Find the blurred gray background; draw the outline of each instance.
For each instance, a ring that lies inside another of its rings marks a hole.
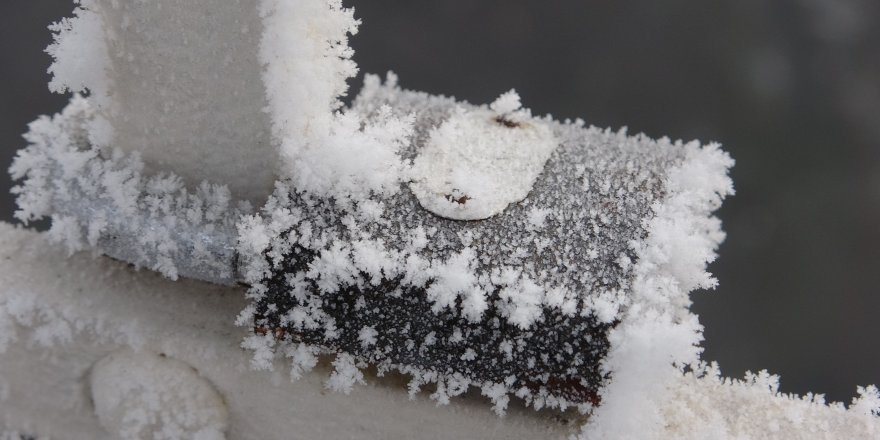
[[[509,88],[517,88],[525,104],[539,114],[550,113],[559,119],[580,117],[594,125],[675,138],[722,142],[738,162],[733,172],[737,193],[719,212],[729,236],[712,268],[721,283],[716,291],[695,293],[695,308],[706,328],[705,359],[719,361],[725,375],[740,376],[745,370],[765,369],[782,375],[782,391],[825,393],[829,399],[850,401],[857,384],[880,383],[880,318],[880,71],[880,2],[873,0],[720,0],[716,1],[648,0],[603,1],[449,0],[428,1],[348,0],[364,23],[353,43],[362,72],[381,73],[394,69],[404,87],[445,94],[476,103],[487,103]],[[71,12],[72,0],[0,1],[0,85],[0,165],[6,170],[28,124],[36,115],[57,112],[68,98],[50,94],[47,88],[49,57],[42,52],[51,38],[46,26]],[[0,220],[11,221],[14,207],[7,173],[0,173]]]

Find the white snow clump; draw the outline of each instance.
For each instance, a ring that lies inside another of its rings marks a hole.
[[[510,204],[523,200],[528,194],[558,143],[552,131],[545,121],[532,117],[530,110],[521,108],[519,95],[513,89],[501,96],[487,108],[467,109],[460,107],[445,121],[431,131],[429,141],[419,152],[413,164],[411,189],[424,208],[442,217],[460,220],[476,220],[488,218],[501,212]]]

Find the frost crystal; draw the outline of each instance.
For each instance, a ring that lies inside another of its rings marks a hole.
[[[369,326],[364,326],[359,333],[358,338],[364,348],[374,345],[377,343],[376,337],[378,333],[374,328]]]
[[[333,362],[334,370],[325,385],[328,389],[346,394],[350,393],[356,383],[364,384],[363,378],[363,374],[358,367],[355,360],[351,355],[345,354],[339,354]]]
[[[266,67],[263,74],[272,122],[273,137],[281,143],[281,156],[285,162],[285,175],[291,176],[296,189],[327,197],[363,199],[370,194],[397,191],[403,164],[397,153],[409,141],[411,120],[405,116],[395,117],[386,111],[363,128],[361,119],[351,112],[332,113],[341,106],[339,99],[347,90],[346,80],[357,72],[356,64],[350,58],[353,52],[348,46],[347,35],[356,32],[359,22],[353,19],[353,10],[342,8],[340,0],[311,0],[300,2],[276,0],[261,0],[260,10],[265,30],[260,46],[260,60]]]

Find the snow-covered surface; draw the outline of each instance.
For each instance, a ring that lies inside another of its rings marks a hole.
[[[268,98],[274,139],[280,143],[280,155],[284,164],[281,176],[291,179],[295,188],[318,196],[335,198],[341,202],[349,198],[362,199],[372,194],[384,194],[397,192],[405,165],[397,153],[410,141],[411,121],[405,114],[399,117],[387,113],[367,124],[357,115],[347,111],[333,112],[342,106],[340,98],[349,89],[346,81],[357,73],[357,66],[350,58],[354,52],[348,45],[348,35],[356,32],[359,22],[353,18],[353,11],[342,7],[340,0],[307,0],[303,1],[261,0],[260,11],[266,29],[259,49],[260,61],[264,65],[263,80]]]
[[[259,205],[265,201],[279,176],[292,178],[298,188],[329,197],[346,198],[396,191],[405,166],[396,152],[409,140],[410,120],[405,116],[384,118],[367,127],[354,115],[338,111],[349,80],[357,71],[347,39],[360,24],[339,0],[280,0],[240,1],[212,0],[195,3],[183,0],[120,2],[113,0],[81,0],[73,16],[54,25],[55,41],[47,50],[53,57],[51,90],[89,93],[97,113],[86,128],[90,143],[102,149],[117,149],[141,155],[147,173],[174,172],[191,190],[204,181],[227,185],[234,197]]]
[[[244,290],[187,280],[171,281],[151,272],[136,271],[122,263],[81,253],[68,258],[64,249],[50,242],[46,236],[0,223],[0,433],[4,429],[65,440],[93,440],[114,438],[103,429],[91,402],[89,374],[98,361],[125,348],[164,355],[193,367],[222,397],[228,410],[227,438],[264,440],[297,438],[422,439],[499,438],[521,439],[563,438],[577,428],[578,416],[547,412],[536,413],[513,404],[505,418],[498,418],[480,398],[462,398],[456,404],[439,408],[423,393],[411,400],[403,378],[394,375],[378,378],[371,372],[363,372],[366,384],[355,387],[348,396],[327,389],[331,358],[322,358],[314,370],[293,383],[279,361],[275,374],[250,370],[251,355],[238,347],[245,331],[232,325],[235,316],[245,305]]]
[[[681,165],[671,169],[665,180],[667,194],[663,202],[653,205],[654,216],[646,221],[647,237],[632,244],[635,254],[634,262],[622,261],[621,264],[634,264],[632,289],[622,298],[620,324],[610,331],[611,350],[603,363],[603,370],[611,374],[612,380],[602,391],[602,404],[596,411],[595,423],[586,426],[585,437],[648,439],[664,425],[660,410],[665,404],[665,387],[681,374],[678,368],[699,363],[702,327],[690,309],[690,292],[698,288],[713,288],[717,281],[706,272],[706,265],[715,259],[715,250],[724,237],[719,220],[710,215],[734,189],[726,171],[734,162],[716,144],[705,147],[692,143],[684,146],[685,158]]]
[[[450,335],[431,333],[404,343],[413,349],[436,345],[432,350],[442,351],[447,344],[466,345],[491,321],[483,317],[489,310],[510,324],[509,337],[497,340],[501,353],[465,346],[456,361],[494,362],[497,357],[541,372],[534,379],[546,383],[549,363],[562,372],[574,367],[595,368],[604,355],[603,339],[571,339],[575,328],[615,322],[631,299],[626,296],[637,268],[646,267],[672,279],[678,288],[667,294],[679,314],[687,309],[686,293],[708,281],[702,271],[721,236],[709,214],[730,189],[725,172],[731,161],[715,147],[657,141],[545,119],[541,121],[561,143],[545,174],[531,186],[535,194],[488,221],[463,223],[445,220],[423,209],[421,201],[404,190],[384,198],[329,200],[302,195],[282,183],[260,217],[247,217],[240,225],[240,250],[249,264],[243,276],[254,285],[250,296],[258,301],[266,290],[263,276],[283,276],[292,289],[281,294],[316,303],[291,310],[286,322],[299,329],[322,327],[327,340],[332,340],[351,323],[335,322],[321,309],[321,292],[332,293],[345,286],[374,287],[400,276],[403,288],[424,289],[433,313],[461,315],[467,328],[450,328]],[[73,251],[87,248],[163,272],[172,279],[179,275],[226,283],[235,281],[235,257],[231,248],[233,225],[248,208],[235,206],[224,188],[204,185],[193,195],[173,175],[145,176],[137,157],[114,153],[107,157],[88,143],[86,128],[94,117],[87,101],[77,96],[63,113],[33,122],[28,138],[32,145],[20,153],[12,168],[14,178],[26,177],[18,191],[22,221],[52,215],[51,236]],[[408,113],[419,138],[402,153],[414,157],[431,142],[433,128],[464,112],[491,111],[529,124],[513,94],[507,94],[488,110],[444,98],[400,90],[392,77],[384,86],[371,76],[352,113],[368,122]],[[474,382],[503,409],[513,392],[539,407],[584,403],[555,397],[550,390],[529,391],[503,377],[493,382]],[[473,380],[464,368],[465,378],[421,370],[414,386],[446,379],[453,395],[466,391]],[[319,255],[306,269],[278,273],[294,244]],[[388,343],[374,327],[375,337],[363,341],[364,327],[355,329],[360,346],[379,354]],[[255,336],[247,341],[262,360],[271,359],[271,338]],[[668,218],[654,221],[672,224],[642,246],[652,216],[663,211]],[[536,324],[539,332],[559,333],[565,344],[547,344],[539,337],[524,341],[518,333],[529,334]],[[531,346],[545,346],[565,359],[540,359],[528,354]],[[680,248],[665,249],[669,234],[683,234]],[[311,363],[308,350],[302,349],[295,370]],[[251,323],[252,306],[242,314],[242,323]],[[384,286],[381,296],[395,297],[397,290]],[[446,402],[449,393],[437,393],[437,400]],[[369,360],[377,362],[392,360],[381,356]],[[409,372],[413,365],[398,365]]]
[[[460,106],[444,121],[430,132],[427,142],[418,152],[412,170],[412,190],[424,208],[443,217],[461,220],[481,220],[501,212],[511,203],[518,202],[526,197],[558,143],[547,122],[531,117],[530,111],[521,108],[520,98],[513,90],[501,96],[487,108],[466,109]]]
[[[115,353],[159,353],[195,368],[198,376],[219,392],[228,408],[227,439],[333,438],[524,438],[564,438],[583,420],[547,411],[535,412],[512,405],[505,417],[499,419],[487,405],[471,398],[460,399],[453,405],[438,407],[422,393],[410,401],[402,378],[379,379],[365,373],[366,386],[355,387],[348,396],[326,391],[326,361],[294,383],[284,374],[249,371],[250,356],[237,347],[243,331],[228,323],[244,302],[242,291],[191,281],[172,282],[149,272],[137,272],[121,263],[80,253],[69,259],[43,235],[2,224],[0,228],[0,429],[65,440],[114,438],[102,428],[91,401],[90,378],[96,363]],[[700,375],[682,375],[665,384],[663,397],[658,397],[659,418],[664,422],[651,433],[663,439],[807,439],[876,438],[880,433],[880,399],[875,388],[863,390],[862,398],[847,410],[841,405],[824,406],[815,396],[803,398],[775,394],[776,379],[763,373],[740,381],[718,379],[714,368],[705,368]],[[637,421],[636,414],[624,423]]]
[[[687,160],[696,160],[719,150],[714,146],[703,147],[583,126],[583,122],[560,122],[516,113],[520,105],[510,93],[487,109],[441,97],[401,89],[392,75],[384,85],[371,75],[351,111],[368,121],[389,115],[413,115],[414,140],[401,154],[406,158],[418,158],[435,137],[435,128],[469,111],[504,130],[518,129],[496,121],[491,112],[528,124],[541,124],[550,134],[535,140],[556,139],[542,154],[551,154],[544,164],[536,161],[534,182],[521,188],[529,196],[521,201],[503,200],[501,213],[480,221],[454,221],[425,209],[419,195],[407,190],[342,204],[282,185],[258,215],[246,218],[239,226],[240,250],[253,304],[241,315],[240,323],[256,330],[245,344],[256,352],[255,365],[259,367],[276,356],[296,349],[293,370],[300,371],[310,364],[308,352],[341,350],[358,356],[361,362],[413,374],[412,388],[440,382],[435,398],[441,403],[475,385],[502,411],[514,394],[537,408],[578,406],[588,412],[596,389],[605,381],[598,367],[607,349],[606,332],[619,318],[633,279],[635,245],[646,237],[648,222],[665,199],[667,177]],[[686,213],[685,222],[702,222],[716,205],[699,206]],[[706,171],[725,183],[729,158],[718,152],[721,166]],[[360,336],[365,325],[377,331],[376,344],[362,344]],[[284,336],[304,333],[315,347],[307,349]],[[707,239],[710,254],[717,239]]]
[[[226,184],[235,196],[260,204],[271,191],[278,172],[278,143],[272,139],[271,118],[264,110],[268,103],[261,78],[263,67],[257,50],[265,34],[256,1],[207,0],[195,3],[185,0],[121,1],[111,0],[81,0],[72,18],[63,20],[56,26],[56,41],[48,50],[56,60],[50,69],[54,76],[50,85],[54,91],[89,92],[99,115],[88,129],[92,143],[99,146],[141,153],[148,173],[175,172],[192,190],[204,180]],[[301,76],[296,79],[305,87],[324,79],[309,81]],[[294,100],[293,108],[301,109],[313,104],[296,105]]]
[[[134,351],[126,348],[110,354],[96,363],[89,373],[89,390],[99,422],[109,433],[127,439],[149,440],[159,438],[191,438],[195,440],[219,440],[224,438],[228,425],[228,412],[223,399],[206,379],[200,376],[194,368],[180,361],[145,350]]]
[[[27,222],[47,217],[52,217],[51,237],[65,245],[69,253],[88,249],[158,271],[172,279],[182,276],[229,284],[236,282],[234,246],[235,225],[241,215],[252,210],[247,202],[235,202],[226,187],[203,182],[192,190],[186,188],[181,178],[169,173],[148,174],[138,154],[94,147],[88,140],[87,128],[96,117],[89,100],[74,95],[69,105],[60,113],[51,117],[42,117],[31,123],[26,138],[30,145],[18,153],[10,169],[13,178],[23,180],[14,190],[18,197],[17,219]]]
[[[701,365],[692,373],[677,377],[669,384],[662,401],[654,396],[662,424],[656,431],[642,433],[635,438],[648,438],[694,440],[702,439],[739,440],[782,439],[813,440],[874,439],[880,438],[880,396],[876,387],[858,387],[858,395],[847,408],[841,403],[826,404],[822,395],[795,396],[778,392],[779,378],[761,370],[758,374],[749,373],[742,379],[721,378],[717,365]],[[596,436],[600,438],[624,438],[620,437]]]

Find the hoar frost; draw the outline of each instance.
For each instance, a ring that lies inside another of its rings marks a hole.
[[[355,389],[345,398],[323,395],[322,373],[312,372],[304,381],[282,384],[262,373],[243,371],[248,357],[227,336],[236,330],[217,316],[232,314],[240,304],[236,291],[200,283],[179,283],[128,270],[121,263],[80,254],[68,259],[41,234],[0,223],[0,334],[7,345],[0,344],[0,435],[1,439],[19,440],[22,433],[38,438],[48,432],[62,432],[78,438],[100,438],[106,432],[94,414],[88,370],[109,352],[130,352],[128,347],[160,347],[171,358],[183,359],[209,381],[223,396],[229,419],[223,419],[216,401],[198,407],[203,413],[183,420],[184,410],[165,414],[179,426],[219,428],[227,424],[230,438],[285,438],[290,432],[352,435],[383,438],[390,432],[429,432],[438,438],[478,438],[502,435],[506,438],[565,438],[575,427],[559,420],[572,420],[571,416],[550,411],[526,412],[516,408],[499,420],[469,398],[455,409],[437,410],[429,401],[408,401],[394,378],[384,382],[364,372],[364,382],[380,384]],[[820,395],[793,396],[779,393],[777,378],[761,371],[738,380],[722,378],[716,365],[702,365],[680,375],[665,387],[670,392],[656,397],[665,424],[656,432],[641,431],[639,436],[669,439],[869,439],[880,435],[880,395],[875,387],[861,387],[850,405],[824,402]],[[169,371],[157,365],[160,361],[126,357],[115,369],[99,369],[105,378],[112,373],[120,387],[98,391],[101,408],[117,391],[151,383]],[[460,376],[451,375],[427,391],[440,403],[452,402],[472,385]],[[190,387],[168,387],[167,379],[157,387],[177,405],[201,393]],[[314,365],[316,359],[310,348],[294,345],[283,355]],[[505,396],[515,403],[501,385],[478,388],[501,403]],[[625,423],[640,424],[641,416],[631,412]],[[173,373],[191,377],[194,370],[186,367]],[[194,300],[205,313],[192,314]],[[349,411],[363,417],[347,417]],[[188,396],[178,400],[181,390]]]
[[[485,107],[401,89],[391,74],[384,85],[372,75],[350,109],[339,103],[357,69],[347,40],[360,24],[339,0],[261,0],[255,4],[212,0],[200,6],[174,0],[126,3],[104,0],[81,0],[73,17],[54,25],[52,90],[89,93],[89,100],[76,96],[60,115],[35,121],[10,171],[18,180],[19,218],[25,221],[52,216],[50,235],[71,251],[91,249],[159,271],[169,277],[190,276],[218,283],[248,282],[248,305],[237,322],[254,330],[241,345],[254,351],[252,366],[271,370],[278,356],[291,360],[290,378],[302,378],[325,353],[335,355],[325,388],[347,394],[366,381],[362,369],[368,365],[409,375],[411,395],[430,383],[436,385],[430,397],[443,405],[474,386],[503,414],[512,394],[536,409],[574,407],[593,416],[582,432],[588,438],[660,438],[679,428],[681,435],[704,436],[673,403],[713,399],[715,389],[745,401],[765,387],[775,399],[774,379],[762,374],[726,383],[698,359],[702,328],[689,309],[692,289],[713,287],[716,281],[704,270],[724,236],[712,213],[733,190],[727,172],[734,162],[717,146],[659,140],[532,116],[512,90]],[[752,431],[706,410],[720,438]],[[875,417],[880,396],[869,386],[851,409]],[[49,344],[74,332],[64,321],[42,328],[36,338]],[[105,418],[117,418],[119,396],[101,382]],[[13,304],[0,304],[0,326],[24,322]],[[219,410],[205,416],[214,431],[225,426]],[[202,8],[209,8],[220,22],[208,26]],[[159,52],[169,57],[170,65],[153,62]],[[815,398],[798,411],[809,415]],[[0,349],[14,340],[0,337]]]
[[[603,362],[617,340],[608,339],[628,309],[637,317],[631,291],[639,270],[638,250],[651,231],[646,229],[661,207],[682,193],[695,204],[675,213],[685,220],[672,222],[711,233],[693,243],[712,251],[721,238],[714,235],[710,214],[716,203],[700,204],[704,194],[727,195],[729,158],[712,145],[704,147],[588,128],[579,123],[561,123],[546,119],[539,120],[554,144],[522,201],[512,202],[495,215],[481,221],[452,221],[425,209],[417,191],[400,191],[370,198],[369,214],[359,213],[360,203],[347,207],[280,186],[261,212],[239,224],[240,245],[253,304],[239,318],[257,331],[248,346],[264,354],[288,344],[306,342],[326,353],[342,352],[361,361],[413,375],[411,391],[436,382],[439,390],[430,396],[443,404],[463,387],[479,386],[502,412],[511,393],[536,408],[577,408],[587,412],[597,403],[600,390],[615,379],[616,368]],[[401,89],[393,76],[383,85],[372,76],[350,110],[369,121],[392,114],[411,115],[416,136],[400,155],[417,158],[435,139],[435,129],[465,114],[505,130],[511,129],[496,119],[507,114],[512,125],[520,106],[514,94],[506,94],[487,109]],[[682,168],[716,178],[719,187],[680,187],[668,177],[682,174]],[[687,348],[700,337],[695,327],[677,326],[682,337],[659,345],[653,351],[664,354],[682,340]],[[693,286],[667,292],[676,310]],[[338,389],[348,389],[348,362],[342,362]],[[687,271],[704,271],[706,259],[687,260]],[[653,369],[676,372],[672,356],[666,364],[651,364]],[[382,209],[378,221],[373,209]],[[296,376],[304,368],[296,364]]]
[[[205,180],[226,185],[234,197],[259,205],[265,202],[278,178],[291,178],[299,190],[337,199],[362,199],[371,194],[397,191],[405,164],[397,154],[411,134],[408,117],[378,118],[365,128],[358,116],[341,109],[340,97],[347,93],[347,80],[357,73],[347,35],[356,33],[359,23],[339,0],[231,2],[224,0],[210,0],[196,4],[174,0],[143,2],[118,2],[111,0],[80,0],[73,16],[54,25],[55,41],[47,50],[54,58],[50,88],[57,92],[88,92],[96,115],[85,128],[90,143],[97,148],[140,153],[147,173],[174,172],[190,187]]]
[[[18,208],[14,216],[25,223],[47,217],[53,220],[49,235],[72,252],[90,249],[157,271],[172,279],[182,275],[224,284],[235,283],[234,253],[229,242],[235,231],[235,224],[242,214],[253,211],[249,203],[234,201],[227,187],[204,182],[191,191],[178,176],[165,173],[147,175],[139,155],[113,150],[104,153],[89,143],[85,129],[95,117],[94,110],[86,99],[75,95],[69,105],[57,116],[41,118],[31,123],[25,137],[31,145],[17,153],[10,170],[13,179],[25,179],[12,190],[17,194]]]

